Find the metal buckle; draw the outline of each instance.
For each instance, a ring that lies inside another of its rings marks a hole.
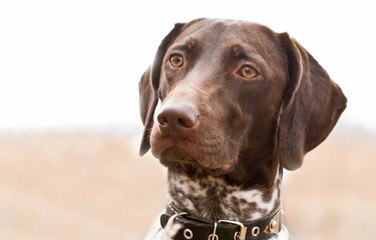
[[[240,231],[236,233],[235,232],[234,239],[235,240],[245,240],[246,237],[247,227],[246,227],[240,222],[228,220],[219,220],[218,223],[226,223],[236,225],[240,227]]]
[[[176,218],[178,218],[180,216],[187,214],[186,212],[181,212],[183,213],[177,213],[171,216],[168,220],[166,225],[164,226],[166,227],[170,226],[171,227]],[[172,238],[172,236],[168,236],[168,234],[166,231],[166,235],[171,238]]]
[[[183,212],[179,213],[177,213],[171,216],[169,220],[170,221],[175,221],[175,217],[176,218],[180,216],[188,214],[189,213]]]
[[[217,226],[217,222],[214,222],[214,226],[213,233],[208,236],[208,240],[218,240],[219,238],[217,234],[216,233]]]
[[[264,232],[269,233],[273,233],[278,234],[281,229],[280,227],[281,225],[283,211],[281,208],[270,221],[266,227],[264,231]]]

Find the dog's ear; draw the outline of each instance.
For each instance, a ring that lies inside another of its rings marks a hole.
[[[156,107],[158,103],[158,92],[161,70],[161,68],[166,51],[176,38],[181,32],[185,24],[178,23],[162,41],[158,49],[152,66],[148,68],[142,76],[139,83],[140,101],[140,113],[144,127],[144,131],[140,148],[140,156],[144,155],[150,148],[150,132],[153,124],[154,112]]]
[[[317,146],[327,137],[335,125],[341,114],[346,107],[347,100],[338,85],[331,80],[327,73],[305,49],[295,40],[290,38],[287,33],[279,34],[288,59],[288,86],[285,93],[285,97],[281,107],[277,131],[277,156],[283,167],[289,170],[294,170],[298,168],[302,165],[304,155]]]

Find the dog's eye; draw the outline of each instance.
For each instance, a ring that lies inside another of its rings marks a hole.
[[[259,74],[257,70],[251,66],[249,65],[244,65],[238,70],[237,74],[238,74],[244,78],[250,79],[253,78],[257,77]]]
[[[169,61],[172,67],[178,68],[182,66],[184,63],[184,59],[182,55],[178,54],[174,54],[170,57]]]

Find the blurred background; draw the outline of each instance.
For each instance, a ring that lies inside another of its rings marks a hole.
[[[143,128],[138,113],[138,79],[150,63],[161,40],[177,22],[185,22],[198,17],[242,19],[263,23],[278,32],[288,32],[308,50],[342,88],[348,98],[348,107],[330,137],[316,149],[307,155],[302,169],[286,173],[282,190],[286,224],[296,239],[375,239],[376,199],[376,111],[375,76],[373,72],[376,52],[375,14],[372,2],[364,0],[352,1],[244,1],[236,0],[228,2],[192,0],[188,2],[166,1],[90,1],[86,0],[46,1],[14,1],[0,1],[0,239],[142,239],[151,222],[165,205],[165,169],[149,154],[141,159],[138,155],[138,146]]]

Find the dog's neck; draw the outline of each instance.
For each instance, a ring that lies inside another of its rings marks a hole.
[[[196,172],[193,174],[188,174],[180,171],[168,170],[168,201],[172,203],[177,207],[179,211],[183,211],[200,218],[210,221],[214,221],[222,219],[245,222],[255,220],[266,216],[274,210],[280,207],[280,188],[283,172],[282,168],[278,171],[276,171],[274,183],[269,189],[261,186],[253,186],[244,188],[239,185],[230,185],[223,176],[215,176],[201,172]]]

